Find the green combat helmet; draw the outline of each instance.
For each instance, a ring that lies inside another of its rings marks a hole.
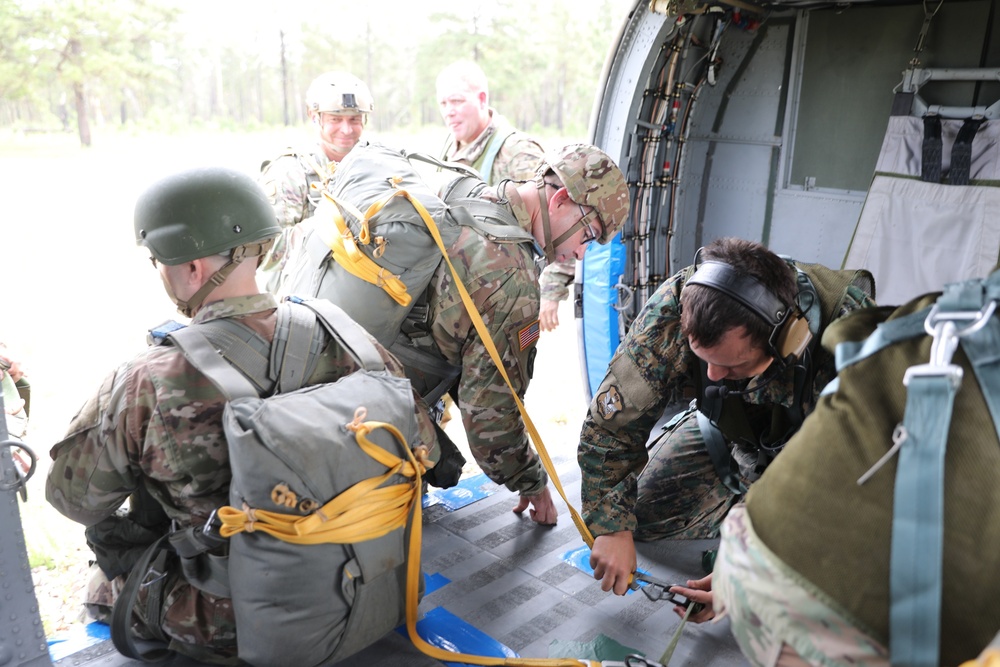
[[[573,202],[594,208],[603,228],[603,233],[597,241],[602,244],[609,243],[625,223],[629,213],[629,193],[623,173],[610,156],[595,146],[584,144],[571,144],[547,155],[539,170],[539,175],[550,169],[560,178]]]
[[[263,256],[280,232],[272,207],[262,189],[249,175],[220,166],[186,170],[159,180],[139,196],[135,207],[134,224],[136,244],[148,248],[155,261],[171,266],[214,255],[227,254],[231,258],[187,303],[174,300],[183,315],[190,317],[211,290],[222,283],[245,258]]]
[[[310,85],[306,93],[306,105],[310,112],[339,114],[358,113],[365,115],[374,111],[374,103],[372,95],[366,84],[352,74],[344,72],[326,72],[315,79]]]

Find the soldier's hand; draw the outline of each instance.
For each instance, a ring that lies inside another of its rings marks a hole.
[[[547,486],[546,486],[541,493],[533,496],[520,496],[518,504],[513,511],[520,514],[530,506],[529,514],[531,519],[537,523],[543,525],[556,525],[558,514],[551,495]]]
[[[669,591],[683,595],[693,602],[702,604],[703,608],[690,616],[688,620],[695,623],[701,623],[712,619],[715,615],[713,604],[714,596],[712,592],[712,574],[698,580],[687,580],[686,586],[672,586]],[[686,612],[685,606],[674,606],[674,613],[683,618]]]
[[[617,595],[624,595],[629,589],[629,585],[632,573],[636,570],[637,564],[635,548],[631,531],[619,531],[598,536],[595,541],[591,551],[590,564],[594,571],[594,578],[600,581],[602,590],[607,591],[612,591]]]
[[[539,322],[542,331],[552,331],[559,325],[558,312],[559,302],[542,298],[540,302]]]

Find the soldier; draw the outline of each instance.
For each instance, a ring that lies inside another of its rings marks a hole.
[[[475,62],[462,60],[454,62],[439,73],[436,84],[438,102],[444,121],[450,132],[441,156],[444,160],[462,163],[474,167],[489,185],[495,186],[505,179],[520,182],[531,180],[543,158],[543,150],[539,142],[514,128],[502,115],[490,106],[487,76]],[[542,332],[552,330],[558,325],[558,302],[569,296],[568,284],[574,279],[575,260],[550,263],[543,271],[539,280],[541,297],[540,322]]]
[[[817,345],[823,331],[832,321],[852,311],[873,305],[874,282],[867,271],[833,271],[819,265],[793,263],[752,242],[724,237],[699,250],[695,265],[677,272],[650,297],[616,352],[582,427],[578,456],[583,475],[582,496],[584,518],[596,538],[590,562],[604,590],[624,595],[636,566],[634,540],[711,538],[717,536],[720,523],[751,482],[756,479],[814,406],[820,391],[835,375],[833,357]],[[674,417],[647,450],[647,439],[667,407],[694,400],[690,408]]]
[[[471,322],[444,261],[431,279],[428,294],[430,331],[436,351],[450,364],[461,367],[460,378],[452,391],[461,412],[471,451],[484,473],[521,496],[515,512],[522,512],[531,505],[531,518],[541,524],[554,524],[557,515],[547,484],[547,476],[530,446],[514,399]],[[574,143],[546,157],[531,182],[517,184],[506,180],[491,197],[510,210],[524,229],[530,230],[550,260],[564,261],[581,257],[589,241],[609,242],[625,222],[629,207],[628,192],[622,172],[606,153],[593,146]],[[537,273],[531,251],[523,244],[496,244],[467,227],[448,253],[492,335],[517,394],[523,396],[531,376],[532,363],[539,334]]]
[[[113,371],[73,420],[65,439],[52,448],[53,463],[47,480],[46,497],[64,515],[87,526],[88,540],[95,548],[101,570],[95,570],[88,603],[104,613],[113,604],[126,574],[148,545],[166,533],[172,521],[177,530],[204,525],[216,509],[229,503],[230,463],[222,425],[225,396],[172,345],[156,345]],[[280,230],[268,199],[251,177],[224,168],[203,168],[181,172],[153,184],[137,201],[134,224],[137,243],[148,249],[169,297],[195,325],[216,321],[234,322],[270,347],[277,321],[275,296],[260,293],[255,282],[255,266]],[[158,580],[164,588],[144,584],[136,610],[142,636],[166,641],[171,649],[204,661],[235,665],[236,629],[231,600],[196,589],[174,565]],[[324,341],[306,385],[331,382],[359,368],[353,357],[323,331]],[[432,424],[418,400],[415,417],[420,440],[429,447],[436,447]],[[387,368],[401,375],[399,363],[379,346]],[[129,516],[115,514],[131,495]]]
[[[344,158],[354,146],[360,142],[368,117],[374,110],[373,98],[366,84],[353,75],[345,72],[327,72],[316,78],[306,91],[307,112],[317,132],[317,144],[303,150],[290,148],[275,159],[262,162],[259,180],[272,204],[277,221],[283,231],[260,266],[261,279],[268,291],[276,295],[280,287],[278,280],[282,266],[297,238],[293,231],[295,226],[314,214],[320,193],[319,188],[331,177],[333,166]]]

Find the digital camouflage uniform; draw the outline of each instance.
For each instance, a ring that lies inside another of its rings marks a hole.
[[[653,428],[669,405],[686,406],[695,396],[701,371],[700,362],[680,330],[680,294],[694,267],[688,267],[667,280],[648,300],[610,362],[608,372],[592,402],[581,431],[578,458],[582,473],[582,504],[584,517],[594,536],[625,530],[633,531],[638,539],[681,538],[705,538],[717,536],[719,525],[738,497],[719,480],[691,410],[667,426],[673,432],[659,441],[651,460],[646,446]],[[794,384],[789,370],[783,376],[742,398],[749,414],[769,414],[775,405],[791,407]],[[874,303],[865,293],[851,284],[838,303],[821,303],[824,327],[831,312],[839,316]],[[835,375],[833,356],[823,353],[818,345],[812,363],[815,371],[812,396],[816,396]],[[823,266],[798,264],[815,284],[818,276],[836,274]],[[807,415],[813,403],[801,406]],[[732,451],[738,462],[742,452]]]
[[[523,422],[513,397],[474,327],[446,264],[441,262],[431,280],[427,293],[430,310],[431,332],[435,345],[448,362],[462,369],[457,391],[458,401],[471,452],[482,470],[495,482],[523,495],[537,495],[545,487],[547,476],[536,455],[529,445]],[[539,333],[537,271],[532,250],[525,244],[502,244],[493,242],[474,230],[465,227],[448,254],[491,335],[517,394],[522,399],[527,388]],[[523,228],[531,220],[519,196],[512,191],[507,205]]]
[[[313,215],[321,195],[319,189],[331,175],[337,163],[332,163],[321,146],[316,145],[307,150],[299,151],[290,149],[275,159],[262,164],[258,179],[274,209],[276,218],[282,230],[268,254],[264,258],[258,270],[267,290],[272,293],[277,293],[279,287],[278,280],[287,257],[292,253],[298,239],[294,232],[296,225]]]
[[[114,371],[74,418],[65,439],[53,447],[51,455],[54,460],[47,480],[46,497],[62,514],[89,527],[114,514],[142,483],[178,528],[204,524],[215,509],[228,504],[231,475],[222,421],[225,399],[208,379],[195,370],[176,347],[165,345],[153,347]],[[236,630],[231,601],[201,592],[183,580],[177,568],[169,574],[163,593],[161,630],[170,638],[170,648],[202,660],[224,662],[236,653]],[[268,294],[225,299],[208,304],[197,312],[191,324],[233,317],[270,341],[277,319],[275,298]],[[358,369],[357,363],[332,339],[319,357],[318,366],[305,385],[331,382]],[[124,578],[120,577],[113,586],[99,584],[91,588],[91,603],[110,606]],[[432,424],[418,400],[416,411],[421,442],[436,448]],[[402,376],[399,363],[379,346],[388,370]],[[145,594],[141,592],[136,610],[142,620]],[[150,632],[140,627],[139,632],[148,637]]]
[[[479,170],[483,167],[487,152],[495,137],[504,140],[494,160],[489,174],[481,174],[488,185],[497,186],[502,180],[527,181],[534,178],[537,167],[543,162],[544,152],[539,142],[514,128],[505,118],[494,109],[490,109],[490,123],[476,139],[461,149],[456,146],[454,136],[449,135],[441,157],[448,161],[464,163]],[[553,262],[542,271],[539,282],[542,299],[557,301],[565,299],[569,296],[568,286],[574,278],[576,260],[568,260],[563,262]]]

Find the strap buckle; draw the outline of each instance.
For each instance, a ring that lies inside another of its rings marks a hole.
[[[626,657],[624,661],[610,660],[601,661],[601,667],[665,667],[660,663],[637,654],[631,654]]]
[[[973,334],[983,328],[995,312],[996,302],[991,300],[978,311],[952,311],[942,312],[937,303],[932,307],[924,322],[924,329],[933,339],[929,363],[911,366],[905,372],[903,382],[907,388],[913,378],[924,377],[944,377],[949,381],[953,389],[957,389],[961,384],[963,373],[961,366],[950,363],[962,337]],[[960,329],[958,324],[969,322]]]
[[[677,584],[668,583],[658,579],[646,573],[640,572],[636,572],[633,578],[633,582],[628,586],[633,590],[640,590],[652,601],[657,601],[666,600],[672,603],[686,608],[693,602],[682,594],[670,592],[669,589]]]
[[[218,508],[214,508],[206,521],[202,526],[201,531],[204,535],[216,538],[219,538],[219,530],[222,526],[222,522],[218,515]]]

